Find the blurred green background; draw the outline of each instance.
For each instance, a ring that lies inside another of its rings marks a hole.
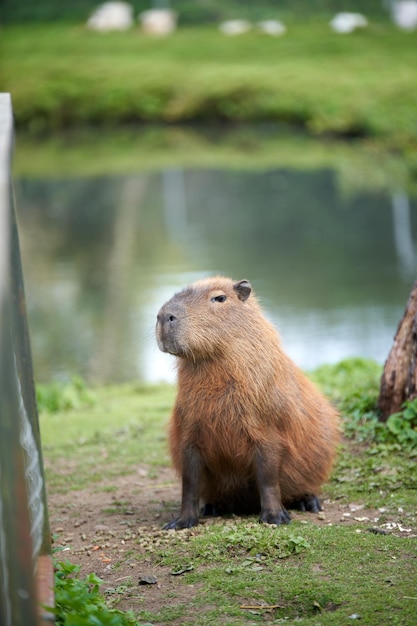
[[[320,15],[326,18],[339,11],[345,11],[364,12],[369,16],[387,19],[387,6],[382,0],[350,0],[346,2],[339,0],[264,0],[257,1],[245,0],[174,0],[167,2],[163,0],[152,2],[141,0],[132,0],[131,4],[137,13],[152,7],[169,7],[178,12],[180,24],[199,24],[237,18],[256,19],[276,18],[281,19],[306,19]],[[31,0],[3,0],[3,5],[1,13],[5,21],[64,20],[75,21],[84,20],[87,14],[99,4],[93,0],[39,0],[35,3]]]

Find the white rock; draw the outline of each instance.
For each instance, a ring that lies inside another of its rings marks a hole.
[[[412,31],[417,28],[417,0],[401,0],[403,1],[392,2],[391,7],[391,15],[394,22],[398,27],[404,30]]]
[[[251,23],[245,20],[230,20],[222,22],[219,26],[219,31],[228,36],[234,36],[243,34],[249,31],[252,27]]]
[[[139,17],[142,29],[145,33],[153,35],[164,36],[171,34],[176,29],[177,21],[177,17],[175,13],[169,9],[151,9],[141,13]]]
[[[367,26],[368,22],[366,18],[361,14],[357,13],[346,12],[342,12],[335,15],[330,22],[331,29],[337,33],[344,34],[350,33],[359,28],[363,28]]]
[[[103,32],[115,30],[120,30],[122,31],[131,28],[134,22],[133,17],[133,9],[131,5],[125,2],[119,1],[115,1],[113,2],[106,2],[98,6],[91,15],[87,22],[87,27],[93,30],[101,31]]]
[[[281,22],[277,20],[265,20],[257,23],[258,27],[263,33],[274,36],[279,36],[284,34],[287,30],[285,25]]]

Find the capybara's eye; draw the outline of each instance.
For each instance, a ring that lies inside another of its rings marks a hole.
[[[211,302],[218,302],[223,303],[227,298],[227,296],[225,295],[220,295],[211,298]]]

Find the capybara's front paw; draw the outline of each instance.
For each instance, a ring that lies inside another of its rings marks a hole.
[[[307,494],[300,498],[295,500],[291,503],[290,508],[291,508],[305,512],[306,511],[310,512],[315,513],[322,511],[322,507],[320,502],[317,496],[309,494]]]
[[[179,517],[164,525],[163,528],[165,530],[179,530],[183,529],[190,528],[198,524],[198,518],[191,517],[183,519],[184,518]]]
[[[263,523],[279,525],[283,524],[287,524],[291,522],[291,517],[289,513],[286,509],[283,508],[277,511],[262,511],[260,516],[259,521]]]

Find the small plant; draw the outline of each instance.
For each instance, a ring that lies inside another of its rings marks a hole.
[[[290,533],[276,533],[276,527],[257,523],[245,524],[228,525],[224,526],[221,532],[221,543],[225,552],[228,556],[241,554],[254,556],[261,555],[267,558],[276,559],[282,559],[301,552],[303,550],[310,547],[308,543],[303,537]]]
[[[403,406],[401,411],[391,415],[385,423],[378,421],[377,401],[379,389],[381,370],[380,366],[369,360],[355,358],[345,360],[335,365],[328,365],[318,368],[313,374],[313,378],[337,405],[343,417],[343,432],[346,437],[359,443],[365,443],[370,446],[369,452],[373,454],[388,451],[394,448],[411,451],[417,448],[417,398],[406,402]]]
[[[417,398],[404,402],[402,411],[392,414],[388,419],[384,427],[378,429],[378,440],[384,443],[398,443],[403,448],[411,450],[417,448]]]
[[[376,397],[357,394],[351,397],[344,403],[344,434],[349,438],[361,442],[365,442],[369,444],[375,444],[378,448],[384,447],[401,449],[411,451],[417,448],[417,398],[405,403],[401,411],[391,415],[385,423],[378,421],[378,417],[376,405]]]
[[[224,542],[227,549],[242,549],[252,555],[261,554],[270,556],[271,555],[277,558],[285,558],[293,554],[297,554],[304,549],[310,547],[308,543],[303,537],[292,534],[285,536],[275,532],[276,528],[272,528],[262,525],[251,525],[249,528],[243,525],[233,528],[225,527],[224,532]]]
[[[36,389],[37,403],[39,411],[44,412],[52,413],[80,408],[85,405],[90,405],[94,403],[94,399],[92,394],[87,388],[83,380],[78,377],[73,377],[69,383],[52,383],[45,385],[37,385]]]
[[[343,431],[345,436],[358,442],[365,442],[369,443],[376,440],[376,434],[379,426],[376,405],[377,398],[376,394],[363,393],[357,392],[345,398],[341,404],[341,410],[343,417]]]
[[[79,567],[68,562],[57,562],[55,568],[55,606],[51,611],[56,617],[56,626],[139,626],[132,612],[125,613],[118,610],[108,608],[103,597],[99,591],[99,587],[102,582],[93,572],[83,579],[79,578]]]

